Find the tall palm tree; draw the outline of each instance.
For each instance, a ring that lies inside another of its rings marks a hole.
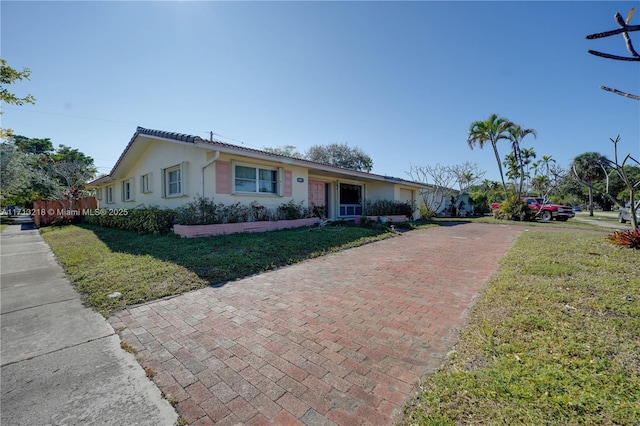
[[[522,192],[524,182],[525,174],[524,168],[525,164],[520,147],[521,142],[527,135],[532,134],[536,138],[538,133],[533,129],[525,129],[520,126],[513,124],[508,130],[508,140],[510,140],[512,145],[512,150],[518,167],[520,172],[520,181],[518,187],[518,197],[519,199]]]
[[[508,129],[514,125],[507,118],[500,117],[494,113],[488,119],[481,121],[476,121],[471,124],[467,141],[470,148],[473,149],[476,144],[482,149],[486,143],[490,143],[494,151],[499,170],[503,188],[506,196],[507,191],[507,187],[505,183],[500,156],[498,152],[497,145],[498,141],[502,139],[508,139]]]

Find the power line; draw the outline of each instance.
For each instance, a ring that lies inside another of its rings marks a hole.
[[[80,116],[71,114],[59,113],[47,111],[40,111],[28,109],[9,108],[5,107],[2,109],[13,111],[28,112],[46,115],[51,115],[69,117],[81,119],[84,119],[100,121],[112,122],[125,124],[136,125],[135,123],[119,120],[101,118],[85,116]]]

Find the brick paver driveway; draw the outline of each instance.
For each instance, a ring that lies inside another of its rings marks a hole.
[[[486,280],[497,268],[497,262],[524,228],[500,225],[458,224],[405,233],[395,238],[315,259],[267,273],[128,309],[115,314],[110,320],[114,328],[127,327],[120,333],[123,341],[138,349],[144,366],[156,373],[153,379],[166,396],[177,403],[177,410],[191,425],[213,424],[362,424],[385,425],[397,420],[405,401],[414,394],[416,384],[421,376],[438,368],[455,343],[455,329],[463,324],[466,312]]]

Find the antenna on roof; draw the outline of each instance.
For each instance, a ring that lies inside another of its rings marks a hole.
[[[213,131],[210,131],[210,141],[213,142]]]

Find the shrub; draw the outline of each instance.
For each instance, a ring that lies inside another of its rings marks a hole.
[[[535,219],[535,212],[531,210],[525,202],[514,195],[510,195],[506,200],[499,205],[498,209],[494,210],[493,214],[496,219],[518,221],[530,221]]]
[[[629,248],[636,249],[640,249],[640,229],[633,229],[635,230],[621,231],[617,231],[607,237],[607,240],[614,244]]]
[[[370,216],[404,215],[409,218],[413,215],[414,208],[412,204],[413,203],[388,200],[378,200],[374,201],[367,201],[364,210],[364,214]]]
[[[419,208],[420,218],[424,220],[426,220],[431,219],[437,215],[437,212],[434,210],[429,208],[426,204],[422,203]]]
[[[204,198],[200,197],[189,203],[176,209],[176,219],[178,223],[185,225],[199,225],[220,223],[220,211],[221,205],[216,205],[212,199]]]
[[[132,209],[113,210],[109,209],[100,209],[94,210],[88,215],[84,215],[84,222],[101,226],[126,230],[135,232],[141,234],[167,234],[171,229],[172,225],[176,218],[176,213],[174,210],[162,209],[156,206],[151,206]]]
[[[80,216],[56,216],[51,220],[50,225],[51,226],[65,226],[77,223],[80,221]]]
[[[247,222],[249,217],[249,207],[241,204],[239,202],[229,205],[221,205],[221,223],[234,223]]]
[[[275,215],[273,211],[261,205],[254,201],[249,205],[248,212],[248,221],[266,221],[275,220]]]
[[[303,206],[303,202],[296,203],[292,200],[288,202],[280,205],[277,209],[277,219],[284,220],[292,220],[305,218],[312,217],[310,210],[306,207]]]
[[[324,219],[326,216],[326,207],[324,206],[320,206],[314,205],[312,208],[312,215],[321,219]]]

